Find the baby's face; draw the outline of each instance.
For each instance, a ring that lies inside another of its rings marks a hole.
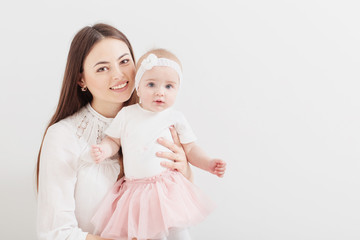
[[[175,102],[179,87],[179,75],[174,69],[170,67],[161,66],[157,66],[149,70],[144,73],[140,81],[137,93],[141,101],[140,105],[146,110],[156,112],[160,112],[172,106]]]

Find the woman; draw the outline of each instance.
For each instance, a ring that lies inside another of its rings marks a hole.
[[[38,229],[39,239],[57,239],[80,240],[102,239],[98,236],[92,235],[93,227],[90,222],[92,217],[106,193],[123,173],[121,163],[122,154],[120,150],[118,155],[97,165],[92,159],[89,150],[89,146],[100,142],[104,136],[103,132],[108,126],[119,110],[124,106],[138,102],[134,90],[135,62],[132,48],[126,36],[116,29],[106,24],[97,24],[93,26],[81,29],[74,38],[70,47],[59,102],[55,113],[46,130],[39,153],[37,171],[38,195]],[[163,166],[180,171],[186,177],[191,179],[191,171],[187,163],[185,154],[181,146],[176,132],[172,131],[174,143],[163,140],[158,142],[169,149],[172,153],[160,153],[162,157],[173,161],[165,161]]]

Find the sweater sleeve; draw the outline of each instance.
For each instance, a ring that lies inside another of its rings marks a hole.
[[[38,236],[40,240],[85,240],[88,232],[84,232],[79,228],[75,213],[75,203],[74,192],[77,179],[77,147],[76,136],[70,132],[70,129],[63,125],[55,124],[49,128],[44,139],[40,159],[39,185],[38,194],[38,218],[37,222],[38,228]]]

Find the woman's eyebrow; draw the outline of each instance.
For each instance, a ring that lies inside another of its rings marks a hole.
[[[107,64],[110,62],[104,61],[99,61],[101,62],[97,62],[93,67],[94,67],[100,64]],[[121,55],[118,59],[119,60],[123,57],[127,55],[129,55],[129,53],[125,53]]]

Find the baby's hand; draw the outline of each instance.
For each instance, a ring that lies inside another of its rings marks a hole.
[[[219,177],[223,177],[226,169],[226,162],[220,159],[212,159],[210,162],[210,168],[209,172],[213,174],[218,176]]]
[[[99,145],[92,145],[91,150],[91,155],[95,162],[98,163],[99,163],[105,159],[104,152],[101,146]]]

